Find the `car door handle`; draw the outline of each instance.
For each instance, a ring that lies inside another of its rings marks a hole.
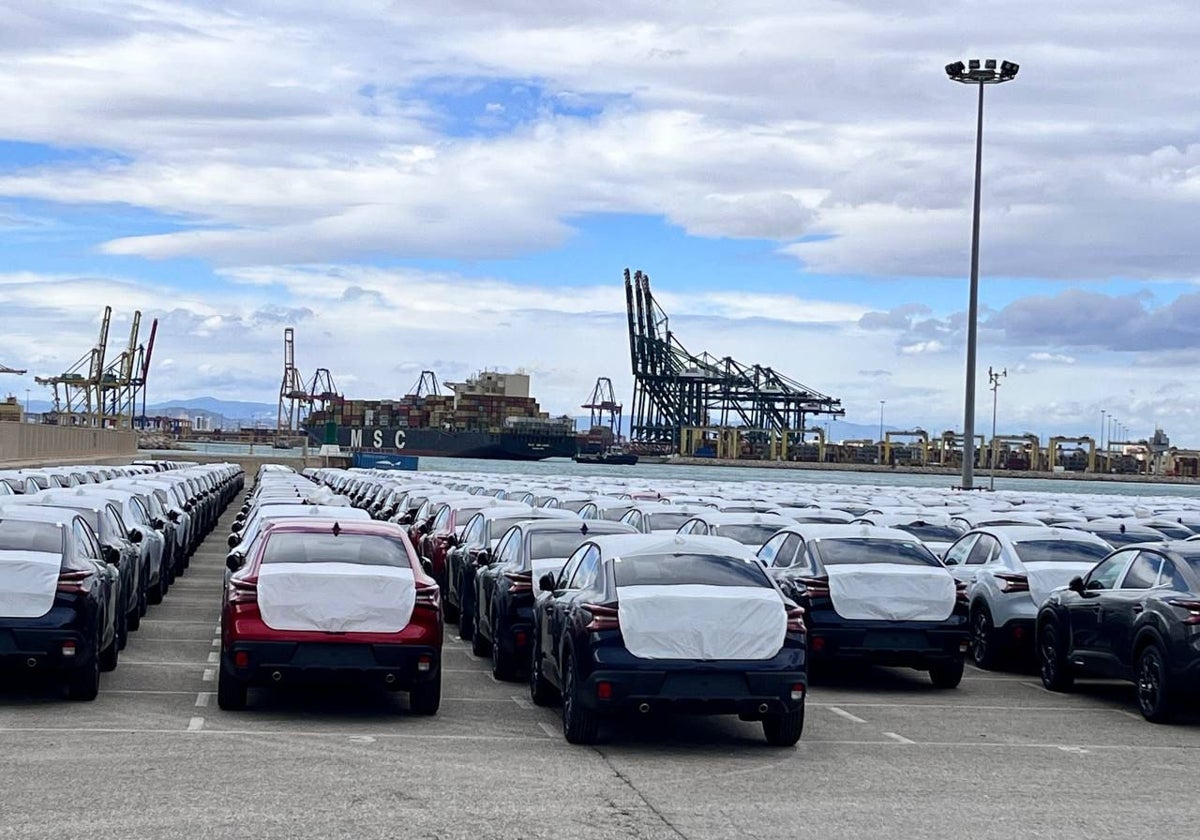
[[[1135,604],[1130,608],[1134,614],[1141,614],[1144,610],[1144,606],[1140,604]]]

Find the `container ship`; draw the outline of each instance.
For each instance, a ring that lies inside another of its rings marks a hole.
[[[572,417],[553,418],[541,411],[537,400],[529,396],[529,375],[483,371],[461,383],[446,383],[452,394],[441,394],[435,377],[425,372],[420,383],[433,382],[428,390],[419,384],[415,392],[395,400],[333,400],[323,409],[309,414],[305,429],[313,444],[336,444],[344,450],[425,456],[528,461],[557,457],[572,458],[577,452],[576,430]]]

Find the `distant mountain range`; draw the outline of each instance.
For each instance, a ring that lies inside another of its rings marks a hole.
[[[147,411],[168,414],[183,412],[192,414],[201,413],[220,416],[232,419],[255,419],[276,418],[277,406],[273,404],[254,402],[221,400],[213,397],[199,397],[185,400],[175,400],[147,405]]]

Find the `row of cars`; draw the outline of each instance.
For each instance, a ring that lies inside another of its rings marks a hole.
[[[1076,676],[1134,681],[1139,709],[1149,721],[1166,721],[1200,689],[1200,502],[1188,498],[1015,492],[982,495],[912,488],[731,482],[723,485],[671,482],[649,487],[601,479],[449,474],[372,474],[350,471],[315,476],[372,516],[403,524],[445,594],[446,613],[478,655],[490,655],[498,679],[526,675],[537,685],[546,638],[542,621],[553,628],[557,609],[567,609],[578,600],[569,576],[543,580],[547,572],[576,567],[587,534],[576,534],[576,548],[562,536],[536,544],[536,534],[587,528],[592,538],[625,529],[648,535],[724,538],[752,551],[788,602],[803,610],[810,674],[835,663],[901,665],[928,671],[935,686],[954,687],[961,678],[964,652],[982,669],[1037,666],[1047,689],[1069,691]]]
[[[159,604],[176,577],[185,573],[194,550],[214,526],[221,511],[244,485],[240,468],[231,464],[203,466],[181,462],[155,461],[123,466],[80,466],[0,472],[0,578],[0,670],[59,678],[71,699],[92,700],[99,694],[100,672],[116,669],[121,651],[152,605]]]

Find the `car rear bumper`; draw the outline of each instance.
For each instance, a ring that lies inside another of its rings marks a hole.
[[[8,620],[0,622],[0,670],[32,673],[48,670],[69,670],[90,664],[96,647],[95,640],[96,610],[91,608],[82,611],[56,606],[45,616],[36,619]],[[64,655],[64,646],[69,642],[75,651],[74,655]]]
[[[384,687],[401,689],[436,680],[440,677],[441,658],[439,649],[429,645],[307,643],[255,641],[251,642],[236,642],[222,654],[222,666],[227,673],[251,685],[300,684],[353,681],[376,683]],[[239,665],[243,654],[245,664]]]
[[[676,668],[669,670],[596,670],[582,683],[581,699],[584,706],[601,713],[614,715],[636,711],[646,713],[658,710],[695,714],[737,714],[749,719],[763,715],[795,711],[802,707],[808,679],[804,671],[746,671]],[[793,698],[794,689],[800,693]]]
[[[961,658],[966,651],[969,638],[966,624],[949,628],[944,626],[900,627],[891,624],[886,626],[840,627],[812,627],[810,631],[809,648],[812,659],[818,661],[842,660],[889,666],[922,668]]]

